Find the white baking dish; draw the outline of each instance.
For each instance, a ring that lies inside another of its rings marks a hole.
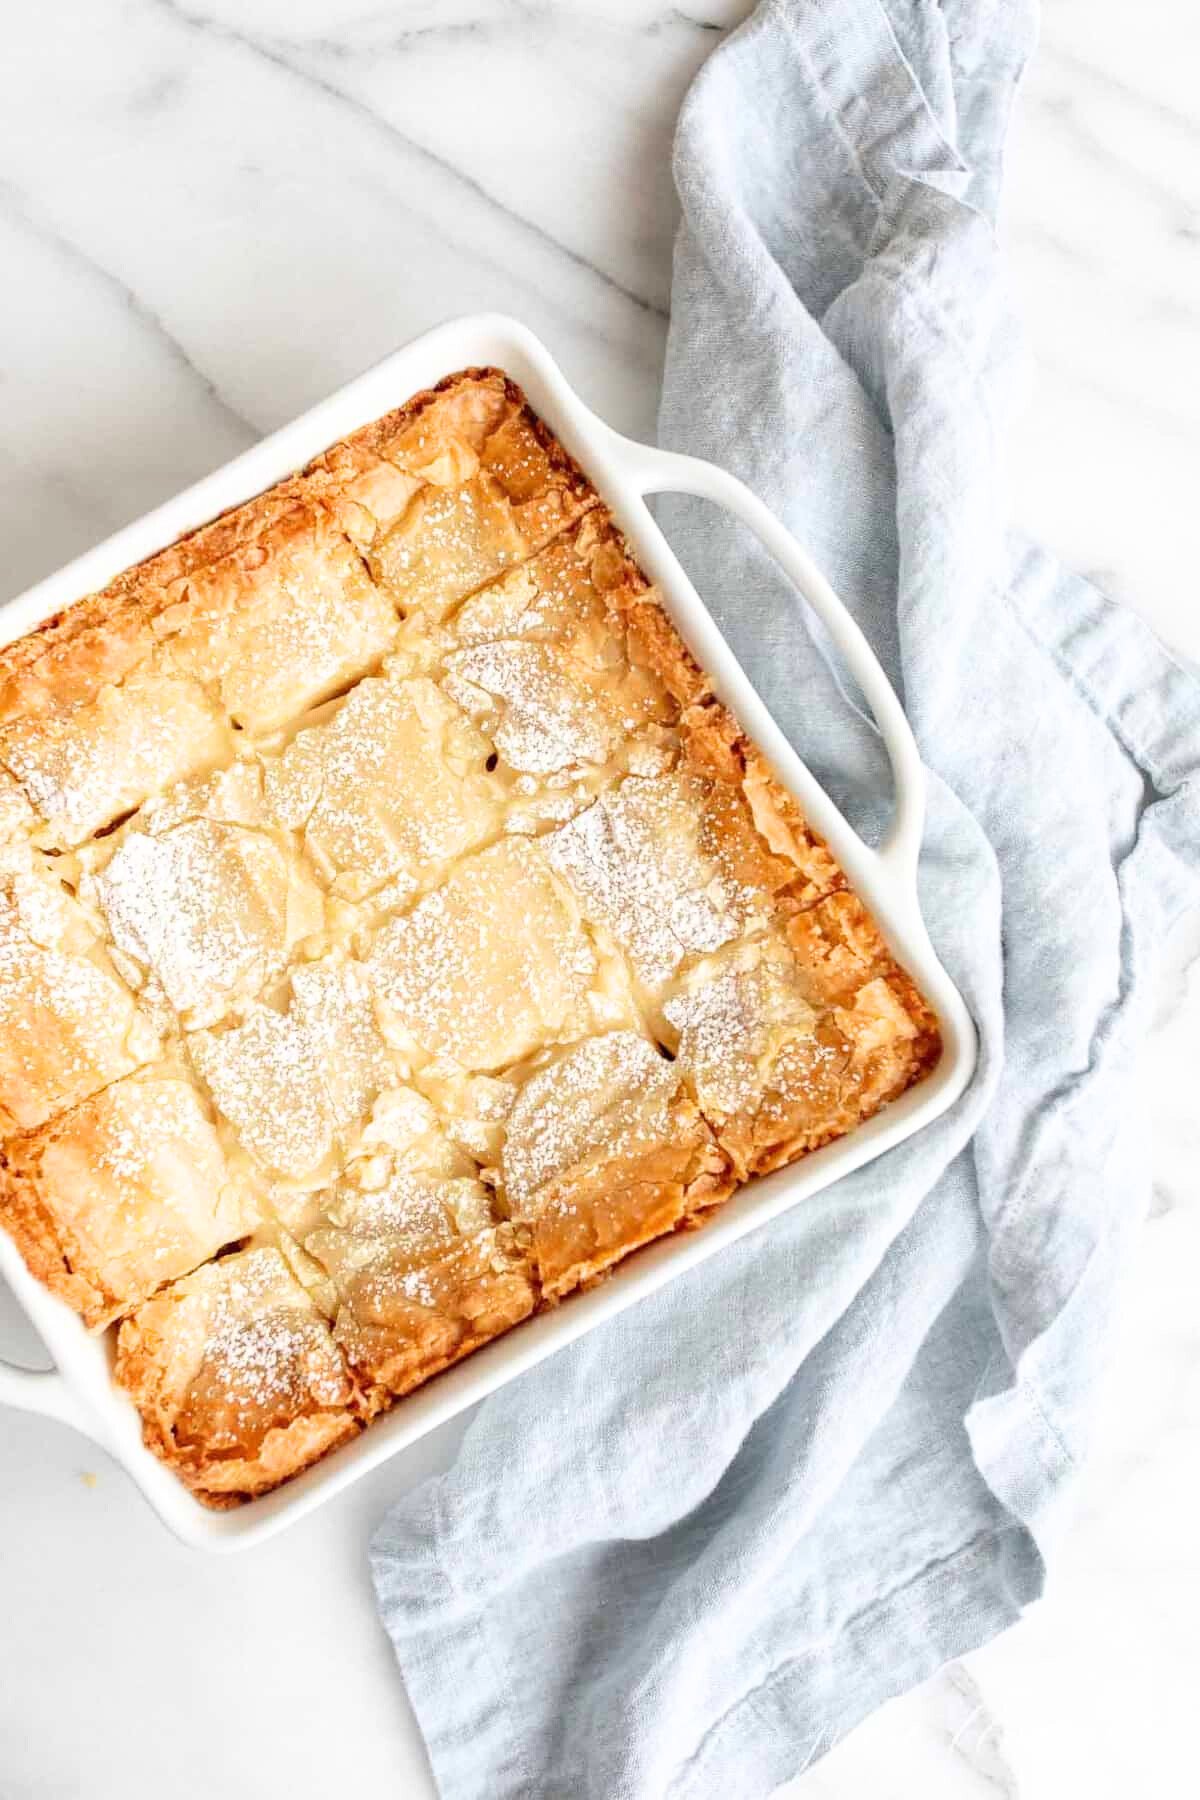
[[[487,315],[450,322],[408,345],[237,459],[71,563],[8,605],[0,619],[0,645],[17,638],[181,536],[288,476],[333,442],[462,367],[491,363],[507,371],[596,484],[663,596],[666,609],[722,697],[763,750],[832,850],[939,1016],[945,1052],[930,1076],[847,1138],[742,1189],[703,1230],[661,1240],[619,1268],[612,1279],[523,1324],[407,1398],[355,1440],[273,1493],[228,1513],[209,1512],[142,1444],[139,1416],[111,1380],[111,1333],[97,1339],[30,1275],[10,1239],[0,1230],[0,1268],[55,1359],[55,1370],[36,1373],[0,1363],[0,1401],[66,1422],[94,1440],[124,1466],[166,1524],[190,1545],[224,1551],[259,1541],[587,1330],[918,1130],[946,1110],[964,1089],[976,1060],[975,1032],[962,1000],[936,958],[919,912],[915,876],[925,806],[923,772],[916,745],[895,694],[856,625],[794,538],[738,480],[711,464],[642,446],[615,433],[580,401],[536,336],[514,320]],[[872,850],[858,838],[774,724],[647,510],[645,495],[668,491],[699,495],[729,509],[754,531],[825,625],[874,712],[891,760],[895,786],[894,820],[880,850]]]

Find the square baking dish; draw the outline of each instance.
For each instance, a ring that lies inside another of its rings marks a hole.
[[[465,366],[494,364],[510,376],[592,481],[662,596],[663,606],[722,701],[758,745],[831,850],[937,1016],[944,1050],[933,1072],[851,1134],[741,1188],[700,1231],[668,1237],[639,1252],[608,1280],[527,1321],[406,1398],[359,1436],[277,1490],[229,1512],[209,1511],[143,1444],[139,1414],[111,1379],[112,1338],[91,1336],[75,1313],[37,1282],[8,1236],[0,1229],[0,1271],[46,1344],[56,1368],[40,1373],[0,1364],[0,1401],[68,1423],[98,1443],[124,1467],[166,1524],[185,1542],[214,1551],[244,1547],[277,1531],[513,1377],[698,1262],[916,1132],[946,1110],[965,1089],[975,1065],[976,1035],[963,1001],[935,956],[919,911],[915,878],[924,812],[924,778],[917,747],[895,694],[858,628],[792,535],[740,482],[712,464],[643,446],[616,434],[581,402],[535,335],[517,321],[486,315],[453,321],[415,340],[249,451],[54,574],[3,608],[0,645],[19,638],[126,569],[295,472],[334,442]],[[727,508],[755,533],[821,620],[873,711],[891,760],[895,790],[893,821],[878,851],[858,838],[772,720],[650,515],[645,497],[662,491],[696,495]]]

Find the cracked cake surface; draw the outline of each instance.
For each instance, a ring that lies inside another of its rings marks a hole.
[[[141,1410],[146,1442],[206,1504],[222,1506],[265,1492],[359,1432],[405,1393],[664,1234],[698,1225],[741,1184],[851,1130],[929,1071],[941,1051],[935,1018],[825,846],[690,656],[597,493],[500,370],[467,370],[331,447],[305,469],[84,598],[0,654],[0,1219],[39,1278],[96,1329],[115,1332],[115,1376]]]

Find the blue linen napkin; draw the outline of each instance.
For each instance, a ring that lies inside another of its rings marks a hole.
[[[1200,685],[1136,619],[1005,528],[1001,457],[1018,350],[1002,289],[993,224],[1009,107],[1034,28],[1027,0],[770,0],[713,55],[686,99],[674,163],[684,217],[677,244],[661,441],[732,467],[774,507],[821,562],[899,685],[932,777],[920,892],[934,941],[981,1028],[981,1063],[969,1094],[938,1124],[568,1349],[485,1404],[450,1471],[399,1500],[371,1545],[378,1602],[448,1800],[756,1800],[829,1747],[871,1708],[1007,1626],[1039,1592],[1072,1494],[1125,1257],[1148,1195],[1148,1148],[1131,1086],[1157,943],[1199,887]],[[884,823],[887,761],[819,630],[750,537],[694,500],[663,508],[667,531],[777,718],[853,821],[870,836]]]

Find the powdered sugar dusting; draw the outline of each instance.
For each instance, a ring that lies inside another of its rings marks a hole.
[[[107,966],[78,906],[52,879],[31,870],[8,876],[0,886],[0,1092],[6,1105],[22,1125],[33,1125],[133,1068],[140,1052],[150,1056],[158,1048],[154,1034],[138,1014],[132,997]]]
[[[55,836],[74,845],[168,783],[227,753],[227,734],[204,690],[192,679],[159,671],[151,665],[136,671],[122,684],[102,689],[96,699],[61,716],[19,719],[0,729],[0,757],[20,781],[32,805],[55,829]]]
[[[633,1032],[615,1032],[587,1039],[534,1075],[521,1090],[509,1117],[503,1157],[503,1176],[509,1201],[525,1216],[541,1189],[566,1170],[599,1152],[615,1161],[638,1145],[644,1146],[669,1136],[666,1103],[679,1086],[678,1074],[647,1040]]]
[[[695,812],[674,777],[629,777],[553,835],[547,848],[552,864],[577,890],[585,910],[611,931],[628,952],[642,981],[656,985],[668,981],[688,954],[713,951],[736,936],[745,920],[747,896],[725,877],[698,849]]]
[[[342,1364],[325,1325],[276,1250],[251,1250],[213,1266],[209,1319],[204,1342],[202,1371],[209,1370],[219,1392],[214,1398],[229,1417],[223,1433],[235,1442],[261,1427],[263,1413],[280,1420],[292,1418],[311,1405],[338,1406],[349,1400],[349,1387]]]
[[[486,1241],[493,1229],[490,1195],[472,1178],[442,1178],[402,1167],[383,1186],[365,1191],[346,1186],[339,1188],[329,1207],[330,1221],[305,1239],[305,1249],[328,1271],[352,1318],[362,1322],[383,1323],[396,1299],[434,1307],[441,1280],[436,1271],[467,1238]]]
[[[547,774],[589,763],[603,763],[612,755],[617,739],[593,696],[572,679],[569,666],[558,646],[517,640],[501,640],[460,651],[446,659],[452,677],[463,677],[503,704],[501,716],[493,734],[495,745],[510,767],[525,774]]]
[[[754,975],[731,967],[694,992],[675,997],[664,1004],[664,1016],[679,1032],[678,1064],[694,1080],[703,1107],[730,1116],[752,1099],[756,1084],[756,1055],[764,1043],[766,1014]]]
[[[271,1168],[288,1177],[301,1180],[320,1167],[332,1153],[338,1132],[366,1113],[374,1094],[388,1084],[393,1069],[377,1029],[364,973],[357,965],[327,963],[296,968],[292,981],[293,1003],[286,1014],[262,1005],[252,1006],[240,1026],[195,1034],[187,1040],[194,1060],[220,1108],[247,1147]]]
[[[268,1166],[289,1177],[302,1178],[324,1161],[332,1148],[333,1126],[325,1096],[321,1050],[299,1023],[268,1008],[255,1005],[240,1025],[228,1031],[195,1034],[189,1041],[194,1061],[222,1113],[231,1121],[242,1141]]]
[[[306,842],[338,893],[363,893],[389,878],[401,877],[414,886],[419,878],[486,838],[496,827],[503,792],[484,768],[488,744],[447,696],[425,676],[404,679],[371,678],[359,684],[328,721],[300,732],[278,759],[267,763],[265,789],[279,823],[304,830]]]
[[[479,586],[522,558],[527,548],[501,490],[487,476],[477,476],[456,486],[426,489],[415,497],[397,526],[372,549],[372,566],[378,578],[389,586],[404,609],[425,608],[440,618],[466,593]]]
[[[284,965],[288,869],[282,853],[267,837],[207,819],[195,819],[158,835],[136,832],[125,839],[95,885],[117,947],[153,970],[176,1011],[220,1014],[236,992],[256,992]]]
[[[759,1102],[766,1088],[785,1079],[781,1056],[787,1060],[787,1080],[802,1087],[806,1068],[812,1071],[829,1060],[828,1048],[815,1037],[817,1015],[798,993],[794,972],[773,945],[748,946],[744,957],[711,973],[703,970],[689,988],[664,1002],[664,1016],[680,1034],[677,1058],[679,1068],[692,1079],[702,1108],[713,1115],[728,1117]],[[789,1049],[803,1043],[803,1056],[789,1054]]]
[[[368,577],[353,545],[318,512],[292,515],[259,545],[264,557],[258,579],[247,585],[236,567],[220,562],[185,579],[191,603],[169,649],[173,660],[205,680],[217,683],[226,712],[253,733],[269,733],[366,669],[392,646],[398,622],[393,608]]]
[[[376,994],[392,1027],[414,1040],[426,1056],[446,1055],[469,1070],[493,1070],[515,1061],[561,1030],[595,972],[595,960],[582,929],[546,865],[540,845],[508,839],[459,864],[448,882],[425,897],[407,917],[393,922],[379,936],[369,961]]]

